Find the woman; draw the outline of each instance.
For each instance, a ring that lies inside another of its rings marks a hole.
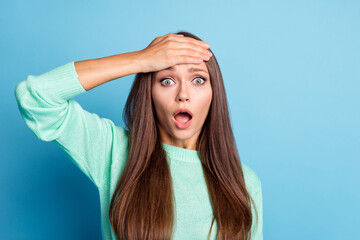
[[[208,45],[199,38],[187,32],[179,32],[157,37],[143,50],[77,62],[71,62],[38,76],[30,75],[16,87],[15,94],[21,114],[28,127],[43,141],[54,141],[92,181],[97,186],[100,195],[103,239],[262,239],[262,199],[261,182],[252,169],[240,162],[230,122],[225,91],[219,66]],[[136,74],[125,108],[124,120],[126,127],[117,126],[110,120],[86,111],[72,98],[104,83],[131,74]]]

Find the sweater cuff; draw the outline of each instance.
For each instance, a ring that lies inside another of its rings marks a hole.
[[[49,93],[56,97],[61,101],[66,101],[82,93],[86,92],[86,91],[81,84],[78,79],[78,75],[75,69],[74,61],[67,63],[51,70],[39,76],[41,80],[39,87]]]

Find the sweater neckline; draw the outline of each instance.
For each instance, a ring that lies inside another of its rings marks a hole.
[[[166,151],[167,155],[170,159],[174,159],[180,161],[188,162],[192,162],[197,163],[195,162],[200,162],[200,158],[197,150],[192,150],[179,147],[163,143],[162,141],[161,144],[164,150]]]

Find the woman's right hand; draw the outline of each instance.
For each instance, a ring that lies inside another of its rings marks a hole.
[[[183,35],[179,35],[170,33],[166,35],[157,37],[144,49],[137,52],[138,54],[138,63],[140,64],[141,72],[153,72],[161,70],[177,64],[186,63],[198,64],[204,61],[209,59],[212,55],[211,51],[207,50],[210,46],[206,43],[195,39],[190,37],[184,37]]]

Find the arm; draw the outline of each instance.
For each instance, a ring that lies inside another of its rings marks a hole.
[[[127,145],[127,133],[124,128],[115,126],[111,120],[105,118],[101,118],[96,114],[87,112],[72,98],[87,91],[78,80],[78,74],[74,62],[70,62],[38,76],[28,75],[27,79],[19,83],[15,90],[15,95],[21,115],[29,128],[40,139],[44,141],[52,141],[59,146],[92,182],[98,187],[105,182],[108,175],[111,164],[112,147],[115,138],[122,148]],[[104,59],[82,61],[80,68],[88,69],[87,63],[93,64],[99,67],[95,70],[93,67],[93,74],[96,75],[96,71],[103,76],[98,78],[84,77],[86,74],[90,74],[91,70],[80,70],[83,83],[89,89],[88,85],[93,80],[92,84],[97,83],[98,85],[110,80],[104,76],[109,70],[110,66],[104,64]],[[128,55],[123,55],[119,58],[119,62],[113,61],[114,66],[118,64],[122,65],[125,70],[119,71],[119,76],[129,74],[131,69],[135,69],[130,60],[125,57]]]
[[[139,59],[139,52],[131,52],[105,57],[103,58],[80,61],[74,63],[76,71],[78,75],[78,79],[80,83],[86,91],[112,80],[140,72],[142,68]]]
[[[210,47],[208,44],[194,39],[181,37],[171,34],[158,37],[151,42],[148,47],[140,51],[125,53],[102,58],[75,62],[75,67],[78,74],[78,79],[86,91],[89,90],[106,82],[128,75],[140,72],[152,72],[161,70],[180,63],[189,63],[198,64],[198,58],[202,61],[206,58],[207,54],[213,55],[212,53],[206,49]]]
[[[146,49],[140,51],[120,54],[107,57],[76,62],[70,62],[37,76],[30,75],[16,86],[15,93],[16,100],[22,117],[29,128],[39,139],[56,143],[93,182],[98,187],[106,182],[110,172],[114,146],[123,148],[124,153],[128,143],[128,134],[122,126],[116,127],[110,119],[100,118],[97,114],[86,111],[72,98],[106,82],[128,75],[139,72],[148,72],[160,70],[179,63],[193,63],[197,58],[205,56],[206,48],[201,41],[173,35],[157,37]],[[188,57],[183,53],[186,47],[190,49]]]

